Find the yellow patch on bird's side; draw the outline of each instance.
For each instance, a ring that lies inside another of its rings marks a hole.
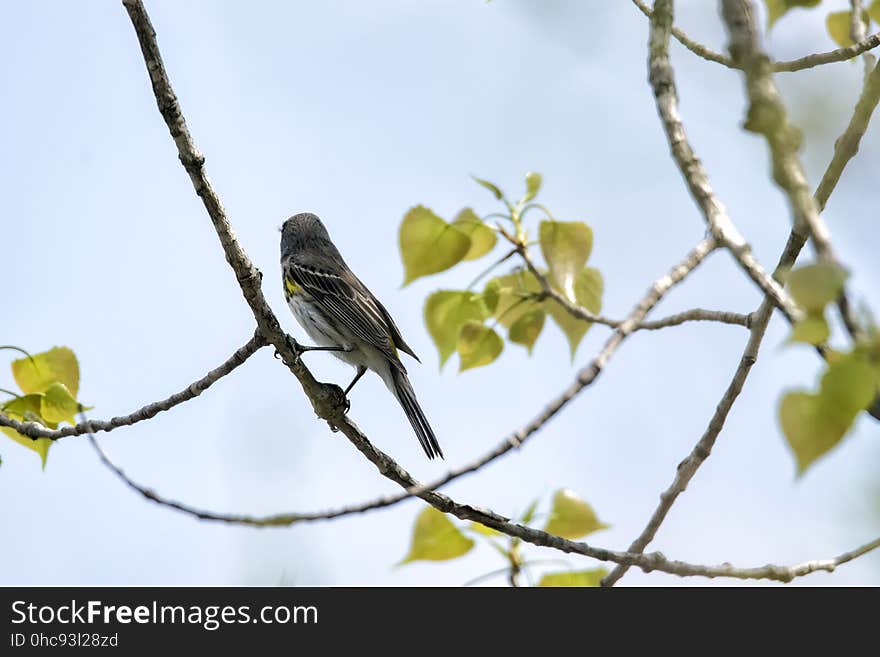
[[[300,286],[291,279],[286,276],[284,280],[285,286],[285,291],[288,298],[303,291],[301,286]]]

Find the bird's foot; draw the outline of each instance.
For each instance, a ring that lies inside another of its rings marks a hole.
[[[298,361],[306,349],[301,345],[289,334],[285,334],[285,341],[288,348],[294,355],[294,362]],[[280,358],[285,365],[289,367],[292,365],[286,361],[276,347],[274,353],[274,357],[278,360]]]
[[[328,422],[332,430],[337,431],[339,423],[343,420],[350,407],[350,403],[342,388],[336,384],[317,382],[318,388],[312,396],[312,401],[314,409],[317,415]]]

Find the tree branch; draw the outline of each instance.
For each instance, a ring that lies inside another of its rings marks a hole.
[[[859,39],[852,39],[856,42],[852,45],[821,53],[811,54],[794,60],[777,62],[772,63],[775,72],[794,72],[822,65],[849,60],[880,46],[880,32],[873,35]],[[688,37],[683,31],[672,25],[671,33],[683,46],[698,56],[709,61],[715,62],[732,69],[738,69],[739,65],[729,58]],[[633,0],[634,5],[649,19],[653,12],[642,0]]]
[[[582,306],[574,304],[550,285],[546,276],[537,269],[527,249],[518,246],[517,250],[531,273],[538,281],[542,289],[540,296],[553,299],[565,310],[574,317],[588,322],[605,325],[614,328],[618,327],[626,320],[615,320],[591,312]],[[727,311],[713,311],[696,308],[675,314],[659,320],[638,322],[632,331],[645,330],[657,330],[693,321],[711,321],[728,324],[749,327],[751,322],[750,316]]]
[[[698,56],[709,61],[721,64],[729,68],[737,68],[736,64],[729,58],[722,54],[718,53],[703,45],[691,39],[681,30],[675,26],[671,26],[671,33],[683,46]],[[641,0],[633,0],[634,5],[649,19],[653,16],[653,11],[646,3]]]
[[[111,460],[92,433],[87,433],[90,443],[96,452],[101,462],[110,470],[127,486],[148,500],[160,505],[203,520],[256,527],[286,527],[298,522],[333,519],[341,516],[364,512],[387,505],[372,502],[356,506],[349,506],[336,510],[308,513],[289,513],[258,516],[222,513],[201,509],[163,496],[154,490],[136,482],[127,475],[124,470]],[[83,425],[88,425],[87,420]]]
[[[824,174],[815,194],[816,203],[820,211],[824,209],[844,170],[849,162],[858,152],[861,140],[866,132],[873,113],[880,102],[880,66],[875,66],[867,77],[853,114],[845,131],[835,142],[833,157]]]
[[[750,247],[731,220],[724,207],[716,197],[703,167],[689,143],[679,114],[676,88],[668,51],[670,30],[672,22],[672,0],[658,0],[655,4],[651,20],[649,65],[651,86],[654,94],[659,115],[668,140],[673,158],[686,181],[687,187],[702,213],[708,228],[717,241],[729,251],[739,265],[764,293],[770,296],[785,315],[792,318],[800,318],[801,312],[779,283],[772,279],[753,256]]]
[[[827,261],[835,261],[828,230],[820,216],[797,152],[802,142],[801,132],[789,122],[784,104],[773,80],[768,57],[761,49],[754,17],[754,7],[749,0],[722,0],[722,14],[730,39],[729,49],[734,60],[739,63],[745,74],[746,90],[750,104],[744,128],[765,136],[771,154],[773,178],[786,194],[793,211],[795,223],[802,222],[807,228],[819,256]]]
[[[767,56],[761,49],[754,17],[754,7],[750,0],[722,0],[722,15],[730,37],[730,51],[734,60],[740,63],[744,72],[749,106],[745,129],[763,135],[768,143],[772,164],[773,178],[786,194],[793,212],[795,225],[805,225],[819,257],[826,262],[839,264],[839,260],[833,251],[830,234],[809,186],[798,153],[803,137],[799,129],[789,123],[785,106],[775,85]],[[844,290],[839,306],[846,329],[855,340],[863,332],[847,301]]]
[[[120,427],[127,426],[149,419],[161,412],[169,410],[175,406],[197,397],[214,383],[228,374],[243,363],[252,355],[266,344],[261,336],[255,335],[250,341],[240,348],[222,364],[183,390],[163,400],[149,404],[128,415],[113,418],[108,421],[95,420],[83,421],[73,426],[56,429],[50,429],[37,422],[21,422],[0,414],[0,426],[5,426],[33,439],[48,438],[55,440],[68,436],[75,436],[102,431],[108,432]]]

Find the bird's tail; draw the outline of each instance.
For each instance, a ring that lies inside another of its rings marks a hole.
[[[413,389],[405,372],[391,366],[391,382],[393,386],[392,390],[403,408],[423,448],[429,459],[437,457],[443,458],[443,454],[435,435],[424,414],[418,402]]]

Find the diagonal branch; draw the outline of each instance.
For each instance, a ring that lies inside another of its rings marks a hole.
[[[861,140],[866,132],[873,113],[880,102],[880,66],[875,66],[867,77],[853,114],[845,131],[835,142],[833,157],[825,172],[816,192],[816,202],[820,211],[824,209],[844,170],[849,162],[858,152]]]
[[[251,340],[240,348],[222,364],[183,390],[163,400],[149,404],[128,415],[113,418],[109,421],[93,420],[84,421],[72,426],[59,429],[50,429],[37,422],[21,422],[0,414],[0,426],[6,426],[33,439],[48,438],[55,440],[68,436],[75,436],[102,431],[108,432],[120,427],[127,426],[149,419],[161,412],[197,397],[214,383],[228,374],[242,364],[252,355],[266,344],[261,336],[255,335]]]
[[[792,318],[800,317],[801,312],[778,282],[772,279],[754,257],[749,246],[728,215],[724,207],[715,195],[704,169],[689,143],[680,117],[673,70],[669,58],[668,46],[672,17],[672,0],[658,0],[655,5],[651,20],[649,67],[651,85],[662,124],[667,137],[673,158],[684,178],[691,195],[702,213],[708,228],[717,241],[729,251],[739,265],[766,295],[770,296],[785,315]]]
[[[830,233],[820,215],[797,152],[802,142],[802,133],[789,122],[784,104],[773,80],[769,59],[761,49],[754,17],[754,7],[749,0],[722,0],[722,14],[730,39],[730,53],[745,73],[746,89],[750,105],[744,129],[764,135],[771,154],[773,178],[787,196],[793,212],[795,224],[803,224],[807,229],[819,256],[826,261],[837,262],[830,241]]]
[[[818,255],[825,262],[838,264],[839,260],[832,249],[830,233],[820,214],[820,208],[811,191],[798,154],[802,139],[802,133],[788,121],[785,106],[773,80],[769,59],[761,49],[759,36],[754,17],[754,7],[750,0],[722,0],[722,15],[730,37],[730,50],[734,60],[740,63],[745,75],[749,106],[745,129],[763,135],[768,143],[772,164],[773,178],[786,194],[794,216],[795,225],[805,225]],[[838,304],[845,327],[854,340],[864,333],[850,306],[844,289]]]

